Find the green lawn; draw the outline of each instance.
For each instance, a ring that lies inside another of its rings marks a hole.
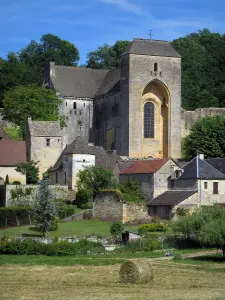
[[[19,129],[14,128],[10,128],[6,127],[4,129],[5,131],[11,139],[20,141],[23,140],[18,130]]]
[[[110,227],[112,223],[113,222],[106,222],[95,220],[78,220],[74,221],[68,222],[63,222],[59,224],[59,226],[58,230],[50,233],[49,235],[53,237],[68,236],[110,236]],[[9,236],[15,236],[23,234],[21,233],[33,234],[38,233],[29,229],[30,226],[20,226],[18,227],[8,228],[0,230],[0,239],[5,233]],[[138,226],[125,226],[125,229],[128,230],[132,231],[137,232]]]

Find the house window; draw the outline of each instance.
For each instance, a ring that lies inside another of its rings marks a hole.
[[[58,172],[56,172],[55,176],[56,174],[56,185],[58,182]]]
[[[154,72],[157,72],[158,70],[158,64],[156,63],[154,63]]]
[[[65,184],[67,180],[67,176],[65,172],[64,174],[64,182]]]
[[[213,182],[213,194],[218,194],[218,182]]]
[[[85,159],[83,159],[83,162],[85,162]]]
[[[85,104],[84,102],[84,106],[85,108]]]
[[[67,103],[66,101],[66,105],[67,107]]]
[[[82,127],[80,125],[79,127],[80,131],[82,131]]]
[[[208,186],[207,182],[204,182],[204,189],[207,189],[208,187]]]
[[[77,107],[76,102],[74,102],[73,105],[73,109],[76,109]]]
[[[47,138],[46,141],[46,147],[50,147],[50,138]]]
[[[147,102],[144,106],[144,138],[154,138],[154,104],[151,102]]]

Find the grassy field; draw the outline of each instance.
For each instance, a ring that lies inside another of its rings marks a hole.
[[[92,235],[99,236],[110,236],[110,227],[112,223],[113,222],[105,222],[94,220],[76,220],[78,221],[64,222],[59,224],[59,227],[57,231],[53,232],[52,231],[49,235],[53,237],[66,236],[94,236]],[[21,227],[17,227],[2,229],[0,231],[0,239],[6,232],[8,236],[15,236],[20,235],[24,233],[34,234],[35,232],[29,229],[30,226],[19,226]],[[126,226],[125,228],[126,230],[137,231],[138,226]]]
[[[27,299],[32,300],[40,299],[43,300],[65,300],[87,300],[91,299],[96,300],[159,300],[165,299],[170,300],[192,299],[193,300],[224,300],[225,290],[224,284],[225,278],[225,262],[218,264],[218,272],[212,273],[206,269],[202,270],[192,266],[181,263],[176,263],[171,260],[164,260],[152,259],[155,278],[153,283],[137,285],[125,285],[119,283],[119,274],[120,264],[108,266],[88,266],[72,264],[67,266],[33,265],[14,265],[16,264],[3,265],[0,267],[1,277],[0,283],[1,295],[1,300]],[[208,268],[216,263],[207,262]]]

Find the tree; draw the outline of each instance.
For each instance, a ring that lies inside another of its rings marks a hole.
[[[28,116],[35,120],[46,121],[48,120],[53,121],[58,119],[59,117],[58,107],[61,102],[55,95],[54,91],[40,87],[34,86],[18,86],[9,90],[4,93],[3,103],[4,107],[3,114],[4,119],[20,127],[24,134]]]
[[[105,44],[97,48],[98,49],[87,54],[87,67],[97,69],[107,69],[112,70],[120,67],[120,59],[122,54],[126,49],[129,46],[130,42],[128,41],[118,41],[112,46]]]
[[[39,169],[37,166],[38,162],[30,161],[31,162],[26,162],[18,163],[16,166],[16,171],[26,176],[26,183],[29,184],[35,184],[38,182],[39,178]]]
[[[214,116],[212,117],[206,117],[201,119],[194,125],[192,127],[189,135],[185,138],[184,143],[185,152],[188,157],[194,157],[199,153],[203,153],[206,158],[225,157],[225,142],[224,138],[225,126],[225,117],[221,116]]]
[[[37,192],[37,198],[36,198],[34,214],[35,223],[39,231],[44,235],[48,232],[54,229],[55,231],[57,228],[58,220],[55,205],[53,201],[53,196],[49,188],[47,179],[46,179],[44,180],[43,180]]]
[[[218,204],[212,206],[204,207],[198,210],[191,215],[187,215],[179,218],[171,223],[173,230],[178,233],[183,233],[187,237],[194,237],[203,244],[205,244],[221,248],[224,256],[225,252],[225,209]]]
[[[120,183],[118,187],[120,190],[124,195],[124,196],[127,201],[130,197],[128,196],[132,196],[132,198],[130,199],[143,200],[144,198],[139,182],[137,180],[129,179],[125,182]]]
[[[87,189],[92,191],[93,195],[100,190],[103,189],[111,187],[114,183],[114,179],[113,174],[110,170],[107,170],[101,167],[93,166],[89,167],[88,167],[83,170],[79,171],[78,175],[79,179],[78,184],[78,189],[83,188],[87,188]]]

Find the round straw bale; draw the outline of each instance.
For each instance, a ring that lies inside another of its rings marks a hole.
[[[122,264],[120,270],[119,277],[120,275],[120,282],[123,283],[135,283],[133,284],[147,283],[154,279],[152,266],[150,262],[146,260],[132,260],[134,261],[129,261]]]

